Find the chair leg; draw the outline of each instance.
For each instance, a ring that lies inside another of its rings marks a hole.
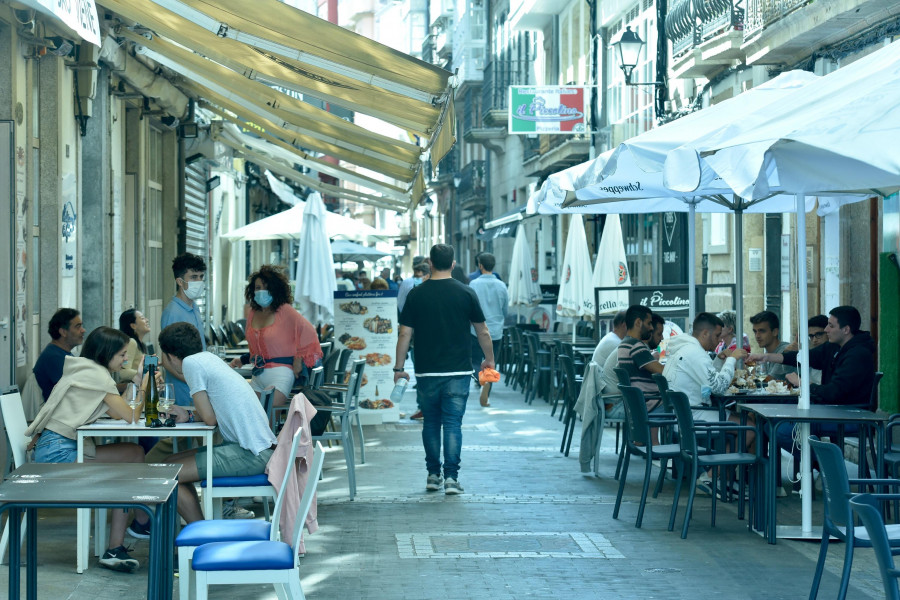
[[[824,568],[827,552],[829,545],[829,534],[823,530],[823,535],[821,540],[819,553],[814,576],[810,591],[809,600],[816,600],[820,583]]]
[[[670,518],[667,530],[671,532],[674,528],[674,524],[676,519],[678,503],[680,498],[681,489],[683,482],[683,465],[681,461],[675,460],[673,458],[673,463],[676,470],[675,491],[672,507],[670,513]]]
[[[2,536],[0,539],[0,564],[7,564],[8,562],[7,552],[9,543],[10,527],[8,518],[4,526]],[[26,520],[23,515],[21,522],[20,548],[25,539],[26,535]]]
[[[637,518],[635,524],[636,529],[641,527],[649,486],[652,470],[652,455],[649,451],[645,457],[645,470],[642,487],[642,491]]]
[[[854,542],[853,530],[852,525],[848,529],[848,535],[846,536],[845,547],[846,545],[844,564],[839,592],[838,595],[838,600],[845,600],[847,593],[853,560]]]
[[[194,585],[197,600],[208,600],[208,573],[205,571],[198,571],[194,573],[195,585]]]
[[[342,429],[342,445],[344,449],[344,453],[348,474],[348,481],[350,497],[351,502],[354,498],[356,493],[355,462],[355,450],[353,446],[352,431],[349,420],[342,419],[341,427]]]
[[[357,433],[359,437],[359,444],[361,459],[361,464],[366,464],[365,447],[365,443],[363,430],[360,418],[359,413],[355,413],[355,419],[356,423]]]
[[[305,600],[305,599],[299,579],[299,573],[295,572],[297,577],[291,578],[289,585],[289,598],[292,600]]]
[[[626,451],[626,444],[623,438],[622,444],[619,448],[619,453],[616,470],[614,478],[618,480],[620,478],[624,455]]]
[[[181,548],[178,559],[179,573],[179,600],[190,600],[193,595],[193,573],[191,569],[189,558],[185,548]]]
[[[669,458],[660,458],[660,471],[654,491],[653,498],[657,498],[660,491],[661,491],[664,481],[668,467]],[[673,464],[674,467],[674,461]]]
[[[619,486],[613,514],[614,519],[618,518],[619,511],[625,483],[627,476],[628,465],[630,460],[630,453],[627,448],[622,466],[622,471],[619,478]]]
[[[694,483],[698,476],[698,471],[696,463],[693,463],[691,471],[691,475],[688,482],[689,488],[689,493],[685,516],[681,535],[682,539],[686,539],[689,525],[692,514],[693,503],[696,491],[696,487]]]

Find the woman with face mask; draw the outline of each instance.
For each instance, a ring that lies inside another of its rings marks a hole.
[[[282,269],[273,265],[263,265],[259,270],[251,275],[245,291],[245,298],[248,302],[246,318],[247,322],[246,336],[250,352],[250,363],[253,368],[251,386],[259,395],[265,387],[274,386],[273,406],[285,404],[297,377],[315,366],[324,357],[314,326],[292,307],[293,298],[288,280]],[[241,358],[232,360],[233,368],[241,365]]]

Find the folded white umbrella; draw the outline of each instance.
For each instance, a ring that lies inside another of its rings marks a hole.
[[[592,272],[582,216],[577,214],[571,217],[563,262],[557,308],[557,315],[574,319],[593,319],[594,309],[594,300],[592,282]]]
[[[539,286],[536,281],[536,274],[532,257],[532,251],[530,247],[523,227],[519,227],[516,235],[510,269],[508,289],[509,307],[529,307],[536,306],[540,301],[542,296]]]
[[[301,225],[296,275],[295,300],[299,310],[311,323],[333,323],[334,292],[337,288],[330,244],[326,232],[326,210],[320,194],[315,192],[308,197]]]
[[[628,269],[619,215],[607,215],[594,267],[592,282],[593,287],[616,287],[620,290],[599,292],[598,311],[600,315],[613,314],[628,308],[629,300],[627,288],[631,286],[630,274]]]

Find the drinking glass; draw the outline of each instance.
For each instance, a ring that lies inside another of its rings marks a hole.
[[[159,395],[158,406],[158,410],[160,421],[164,413],[168,418],[168,411],[174,403],[175,398],[174,389],[174,385],[171,383],[163,383],[158,386]]]
[[[767,370],[768,364],[764,362],[761,362],[756,365],[755,376],[758,383],[759,390],[758,391],[759,394],[765,394],[765,388],[764,386],[767,375]]]
[[[129,383],[126,387],[125,392],[125,397],[127,404],[132,408],[132,425],[137,426],[135,410],[140,405],[142,400],[139,386],[133,383]]]

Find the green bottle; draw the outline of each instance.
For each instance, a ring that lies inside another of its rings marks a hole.
[[[144,410],[145,412],[145,423],[146,427],[150,427],[153,420],[158,419],[158,405],[159,395],[155,379],[155,374],[156,366],[152,364],[148,368],[148,385],[145,394]]]

